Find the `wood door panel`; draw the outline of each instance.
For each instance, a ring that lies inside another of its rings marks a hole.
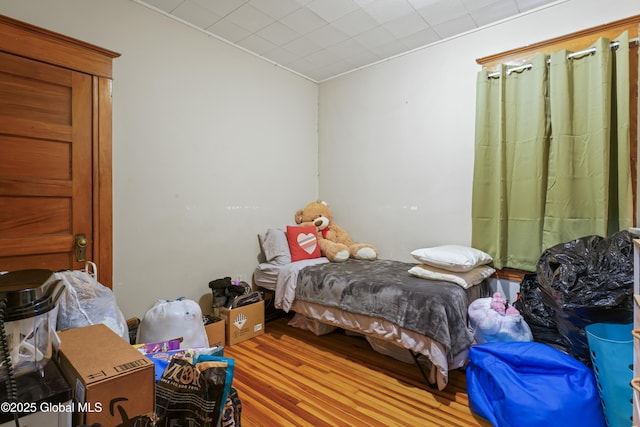
[[[0,116],[7,118],[13,118],[51,124],[71,125],[72,72],[67,70],[16,56],[0,53],[0,62],[3,66],[0,70]]]
[[[68,269],[68,265],[72,264],[73,260],[69,253],[55,253],[51,254],[44,254],[17,256],[7,256],[1,255],[0,264],[0,273],[5,266],[11,265],[11,270],[36,269],[49,269],[54,271]]]
[[[72,194],[71,181],[51,180],[28,181],[23,179],[5,178],[0,178],[0,194],[7,196],[18,196],[22,195],[55,197],[56,196],[65,196],[69,197]]]
[[[86,259],[91,260],[93,251],[92,160],[92,76],[85,74],[7,54],[0,54],[0,156],[3,160],[0,169],[0,271],[22,268],[35,268],[43,262],[56,262],[45,268],[56,269],[76,269],[84,267],[84,262],[74,262],[75,235],[82,232],[87,238]]]
[[[72,256],[72,252],[68,249],[73,247],[74,241],[73,236],[67,235],[59,235],[55,236],[47,236],[28,238],[14,238],[2,239],[2,246],[0,246],[0,271],[10,271],[18,269],[8,261],[12,258],[17,259],[17,256],[26,256],[48,254],[52,254],[64,257],[68,260],[73,261]],[[71,263],[63,267],[65,269],[70,269]],[[53,270],[53,267],[47,267]],[[81,266],[84,267],[84,262]]]
[[[4,239],[19,237],[29,237],[43,235],[56,235],[64,233],[71,233],[71,223],[72,217],[71,204],[69,198],[34,197],[0,197],[0,235]]]
[[[62,141],[70,141],[72,132],[71,128],[67,125],[45,124],[41,122],[19,118],[4,117],[0,116],[0,134],[16,135],[19,134],[25,137],[38,138]]]
[[[0,163],[0,176],[9,176],[19,179],[31,178],[61,180],[71,180],[71,147],[69,143],[43,140],[38,140],[13,137],[0,136],[0,152],[12,153],[10,158],[3,159]]]
[[[71,95],[69,86],[60,86],[56,83],[39,82],[24,78],[20,78],[5,74],[0,74],[0,114],[7,117],[30,119],[37,122],[43,122],[55,124],[70,124],[71,119],[69,102]],[[10,104],[1,100],[14,100]]]
[[[2,70],[2,74],[14,76],[20,78],[29,78],[39,82],[46,82],[59,84],[68,87],[71,83],[69,69],[52,66],[42,62],[3,52],[0,52],[0,60],[3,64]]]

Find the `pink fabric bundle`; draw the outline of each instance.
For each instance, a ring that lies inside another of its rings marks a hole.
[[[492,297],[478,299],[471,303],[468,310],[470,325],[473,331],[477,343],[492,342],[521,341],[532,341],[533,337],[529,327],[517,309],[510,305],[508,302],[500,293],[496,292]]]

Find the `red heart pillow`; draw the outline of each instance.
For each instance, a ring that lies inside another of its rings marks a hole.
[[[291,254],[291,258],[292,262],[305,259],[319,258],[321,255],[316,232],[315,226],[287,226],[287,238]]]

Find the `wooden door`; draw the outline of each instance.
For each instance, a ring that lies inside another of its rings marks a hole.
[[[0,52],[0,272],[27,268],[76,269],[84,267],[84,262],[77,262],[75,254],[75,235],[86,235],[86,259],[92,261],[92,76],[7,53]]]
[[[100,284],[112,287],[112,165],[111,161],[112,127],[112,59],[119,57],[118,53],[1,15],[0,16],[0,271],[28,268],[75,269],[84,267],[85,263],[74,261],[74,235],[82,233],[87,237],[86,259],[94,261],[98,266]]]

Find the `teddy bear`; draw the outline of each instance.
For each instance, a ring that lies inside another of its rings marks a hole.
[[[354,242],[348,232],[335,223],[334,224],[331,210],[327,203],[321,200],[317,200],[308,204],[302,209],[298,210],[295,215],[295,222],[300,225],[312,225],[316,227],[318,240],[322,255],[326,257],[333,262],[343,262],[350,258],[362,260],[373,260],[377,259],[378,255],[376,248],[369,244]]]

